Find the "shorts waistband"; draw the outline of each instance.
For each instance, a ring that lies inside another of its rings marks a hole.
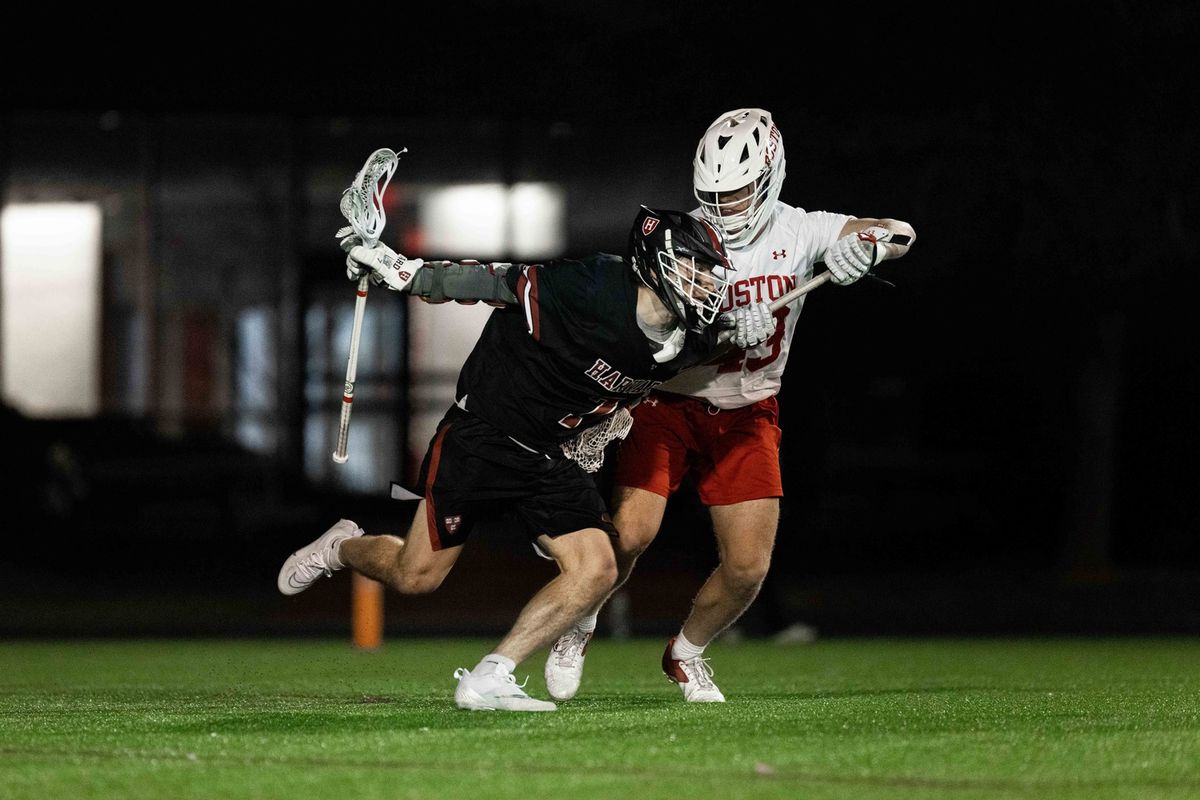
[[[651,393],[643,402],[647,400],[665,402],[671,405],[689,406],[701,410],[712,416],[716,416],[723,412],[733,412],[760,406],[773,407],[778,403],[774,395],[770,397],[735,408],[722,408],[715,405],[706,398],[667,392],[656,391]]]

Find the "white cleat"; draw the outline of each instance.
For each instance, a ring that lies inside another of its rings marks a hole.
[[[575,696],[581,681],[586,652],[594,632],[582,632],[572,626],[572,629],[559,638],[553,646],[545,664],[544,675],[548,692],[555,700],[566,701]]]
[[[342,565],[336,554],[337,548],[343,541],[363,534],[363,530],[350,520],[341,519],[315,541],[296,551],[285,561],[278,575],[277,584],[279,591],[285,595],[295,595],[307,589],[321,576],[331,576],[333,571],[341,569]]]
[[[494,672],[476,676],[463,667],[458,669],[452,674],[459,682],[455,694],[455,701],[458,708],[475,711],[489,711],[493,710],[538,712],[557,710],[554,703],[533,698],[523,691],[524,684],[517,685],[514,676],[501,667],[497,667]]]
[[[680,686],[686,702],[725,702],[725,697],[712,680],[713,672],[706,659],[700,656],[684,661],[672,657],[672,649],[676,638],[672,637],[663,654],[662,667],[667,678]]]

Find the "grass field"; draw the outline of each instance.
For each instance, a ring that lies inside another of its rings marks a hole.
[[[1200,798],[1200,643],[1196,639],[1128,639],[1073,640],[829,640],[793,647],[753,641],[709,647],[716,678],[730,702],[688,706],[658,670],[661,640],[597,641],[590,652],[581,695],[552,714],[470,713],[453,707],[454,667],[471,667],[494,642],[478,640],[391,639],[379,653],[356,652],[344,641],[270,640],[5,642],[0,650],[0,796],[6,800],[62,798],[484,798],[856,798]],[[532,695],[545,697],[540,655],[517,668]]]

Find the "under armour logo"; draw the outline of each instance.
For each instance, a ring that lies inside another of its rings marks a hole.
[[[773,260],[779,260],[786,257],[787,253],[786,249],[782,249],[777,251],[772,249],[772,254]]]
[[[452,534],[455,533],[461,524],[462,520],[461,515],[451,516],[445,517],[443,521],[447,532]]]
[[[647,405],[654,407],[658,406],[658,398],[652,397],[648,397],[643,400]]]

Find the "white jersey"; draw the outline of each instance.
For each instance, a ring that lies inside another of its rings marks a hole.
[[[777,202],[770,223],[754,241],[742,248],[727,251],[734,268],[721,312],[758,302],[772,302],[813,276],[815,262],[838,237],[844,224],[856,217],[823,211],[809,212]],[[701,398],[721,409],[740,408],[770,397],[778,393],[797,321],[805,300],[803,296],[775,314],[781,321],[772,337],[757,348],[733,351],[723,362],[690,368],[658,387],[662,391]]]

